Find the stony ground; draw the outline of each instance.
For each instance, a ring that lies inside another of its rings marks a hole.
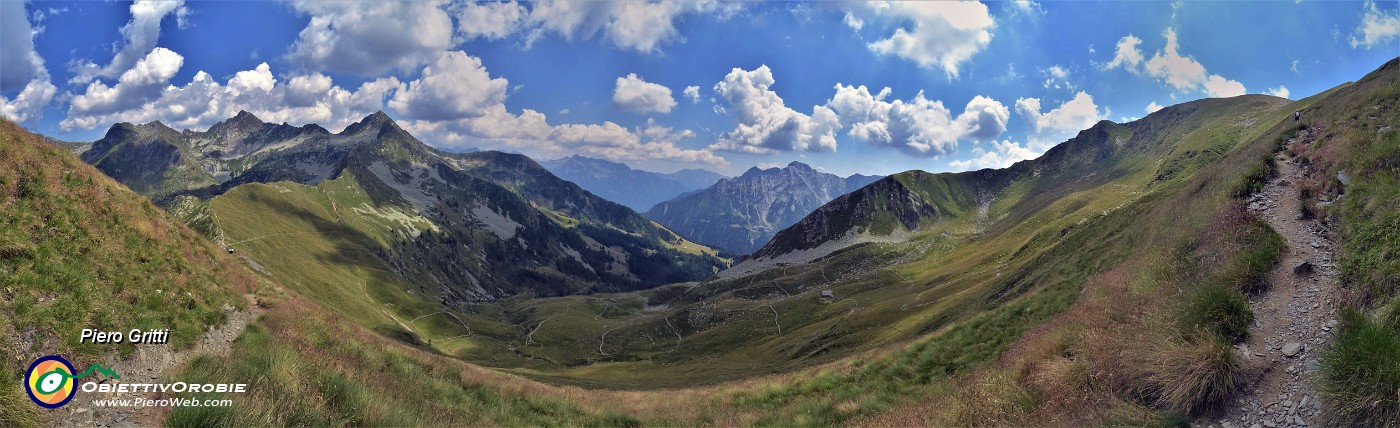
[[[1264,428],[1307,426],[1318,424],[1321,406],[1310,382],[1317,370],[1320,351],[1330,339],[1337,323],[1338,288],[1335,265],[1335,242],[1332,233],[1317,221],[1300,219],[1299,183],[1310,173],[1307,168],[1279,155],[1279,176],[1251,198],[1249,209],[1264,219],[1286,239],[1287,248],[1281,261],[1270,274],[1270,289],[1250,299],[1255,318],[1247,343],[1239,345],[1237,352],[1245,366],[1244,384],[1224,415],[1208,422],[1213,426]]]
[[[255,317],[257,311],[241,311],[226,306],[227,322],[222,326],[208,330],[193,347],[183,350],[171,350],[167,345],[137,345],[136,351],[128,357],[113,362],[110,367],[122,377],[117,382],[130,384],[172,382],[170,376],[179,371],[187,360],[201,353],[219,354],[229,351],[234,340]],[[87,393],[79,392],[73,401],[49,414],[44,422],[46,426],[125,427],[161,426],[165,415],[171,408],[131,407],[99,407],[92,404],[96,400],[132,398],[141,397],[152,399],[171,398],[172,394],[150,393]]]

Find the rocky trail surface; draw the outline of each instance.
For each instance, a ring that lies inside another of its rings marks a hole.
[[[1285,239],[1286,247],[1279,263],[1270,273],[1270,289],[1249,299],[1254,315],[1247,342],[1236,347],[1244,368],[1240,392],[1227,405],[1224,414],[1206,422],[1212,426],[1266,428],[1310,426],[1320,424],[1321,406],[1311,382],[1318,370],[1320,353],[1337,327],[1338,287],[1335,263],[1335,242],[1331,230],[1315,221],[1301,219],[1299,186],[1311,173],[1308,168],[1280,154],[1277,159],[1279,175],[1249,199],[1249,210],[1266,221]]]
[[[162,344],[136,345],[136,350],[130,356],[113,361],[110,368],[121,376],[120,380],[103,380],[104,383],[144,384],[159,383],[174,383],[170,376],[179,372],[188,360],[199,354],[223,354],[230,350],[233,342],[257,315],[257,306],[253,304],[247,312],[228,306],[224,308],[227,320],[223,325],[206,330],[196,343],[188,349],[176,350]],[[122,427],[161,426],[166,415],[173,407],[151,407],[138,405],[111,407],[96,406],[97,400],[113,400],[142,398],[152,400],[173,398],[176,394],[151,392],[105,393],[78,392],[72,402],[46,415],[44,426]]]

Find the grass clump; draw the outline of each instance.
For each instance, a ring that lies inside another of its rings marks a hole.
[[[1277,176],[1278,170],[1273,158],[1272,153],[1265,155],[1244,175],[1236,181],[1231,190],[1231,195],[1237,198],[1245,198],[1252,194],[1262,190],[1269,180]]]
[[[1188,304],[1183,320],[1189,332],[1203,332],[1230,343],[1237,343],[1247,338],[1249,326],[1253,319],[1253,313],[1245,296],[1238,291],[1219,284],[1205,286],[1197,291]]]
[[[34,427],[39,426],[39,407],[29,404],[22,384],[24,367],[18,367],[18,364],[10,360],[0,361],[0,404],[0,426],[11,427]],[[0,336],[0,344],[9,344]]]
[[[1342,323],[1334,344],[1325,351],[1321,360],[1320,383],[1323,397],[1327,405],[1328,424],[1342,426],[1394,426],[1400,419],[1400,337],[1395,330],[1371,320],[1357,310],[1346,310],[1342,317]]]
[[[1239,291],[1250,294],[1258,293],[1268,289],[1268,273],[1279,261],[1286,247],[1284,239],[1264,221],[1251,216],[1241,227],[1236,238],[1243,251],[1234,254],[1222,275],[1222,279]]]
[[[1148,379],[1158,403],[1164,407],[1181,414],[1190,415],[1196,414],[1217,404],[1222,404],[1233,392],[1238,383],[1237,375],[1240,365],[1230,344],[1216,337],[1195,337],[1185,342],[1171,344],[1160,352],[1161,358],[1151,367]]]

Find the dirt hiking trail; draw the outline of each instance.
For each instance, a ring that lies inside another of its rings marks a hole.
[[[1311,382],[1318,369],[1320,352],[1330,340],[1337,325],[1338,287],[1335,264],[1335,246],[1332,232],[1314,220],[1301,220],[1299,186],[1311,173],[1308,168],[1279,153],[1275,159],[1280,174],[1249,199],[1249,210],[1269,223],[1285,240],[1286,247],[1278,265],[1269,273],[1270,289],[1249,299],[1254,315],[1247,342],[1236,346],[1236,352],[1244,368],[1241,386],[1235,397],[1227,404],[1224,415],[1205,422],[1215,427],[1238,428],[1265,428],[1314,426],[1322,408]]]

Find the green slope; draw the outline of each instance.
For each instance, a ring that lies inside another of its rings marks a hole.
[[[245,112],[202,132],[176,132],[159,124],[118,124],[86,153],[87,159],[161,203],[204,235],[229,243],[261,235],[254,229],[247,235],[230,236],[220,226],[239,227],[236,223],[245,219],[257,226],[256,217],[221,216],[219,210],[231,205],[209,203],[246,185],[286,182],[329,189],[358,188],[335,219],[359,222],[347,227],[370,237],[363,248],[402,281],[437,302],[460,304],[517,295],[557,295],[642,289],[662,284],[701,279],[729,264],[715,251],[686,240],[625,207],[597,197],[552,175],[528,157],[495,152],[449,154],[432,149],[406,132],[380,111],[334,135],[315,125],[296,127],[268,124]],[[281,193],[266,193],[260,203],[277,205],[296,201],[277,201]],[[194,179],[170,171],[213,171]],[[299,256],[292,254],[253,253],[255,259]],[[165,165],[167,157],[153,147],[179,154],[168,158],[177,165]],[[345,177],[338,185],[320,186],[326,181]],[[279,234],[258,239],[279,240]]]
[[[83,328],[114,330],[171,328],[171,345],[179,349],[190,346],[208,326],[223,325],[226,305],[241,308],[249,306],[243,294],[262,290],[256,279],[228,256],[143,198],[79,160],[65,148],[45,142],[10,121],[0,122],[0,351],[0,426],[33,422],[32,407],[19,385],[23,365],[42,355],[59,353],[80,367],[100,360],[114,350],[129,354],[134,347],[128,343],[115,347],[77,341]]]
[[[437,235],[405,198],[363,165],[313,185],[280,182],[245,184],[211,200],[205,210],[226,241],[258,262],[271,276],[319,305],[292,298],[240,342],[231,356],[197,361],[184,375],[192,378],[262,382],[257,397],[228,412],[180,412],[172,422],[227,425],[420,423],[424,424],[869,425],[1164,425],[1225,402],[1241,366],[1230,350],[1251,315],[1242,303],[1277,257],[1278,236],[1244,210],[1241,198],[1269,176],[1272,155],[1300,132],[1292,111],[1303,108],[1317,141],[1289,148],[1323,170],[1311,185],[1340,202],[1317,207],[1342,229],[1345,282],[1356,291],[1358,312],[1341,327],[1341,341],[1323,364],[1338,424],[1382,424],[1392,419],[1396,331],[1394,217],[1400,61],[1393,61],[1364,79],[1298,102],[1256,95],[1175,105],[1129,124],[1100,123],[1042,157],[1007,169],[957,174],[904,173],[871,185],[793,226],[825,239],[794,238],[779,241],[752,265],[699,282],[621,293],[514,299],[444,306],[415,276],[381,257],[405,237]],[[541,221],[567,229],[608,210],[584,199],[518,190],[543,176],[519,175],[520,168],[473,167],[471,158],[457,158],[461,168],[539,208]],[[476,368],[445,355],[556,383],[620,389],[683,388],[642,391],[586,390],[544,385]],[[820,247],[852,231],[881,238],[840,246],[807,258],[779,258]],[[430,400],[407,400],[408,391],[431,391]],[[835,291],[835,300],[817,297],[824,288]]]
[[[1068,308],[1089,276],[1128,259],[1161,255],[1162,243],[1203,229],[1230,199],[1228,190],[1215,193],[1200,188],[1202,180],[1227,188],[1233,181],[1213,177],[1240,173],[1259,156],[1247,154],[1273,130],[1248,124],[1279,122],[1287,113],[1283,99],[1254,96],[1223,100],[1205,100],[1172,107],[1132,124],[1099,123],[1040,159],[1007,169],[935,175],[918,171],[897,174],[833,201],[775,239],[768,249],[785,245],[784,237],[829,237],[853,228],[872,234],[897,235],[898,239],[841,247],[812,261],[770,265],[746,273],[725,273],[704,282],[637,293],[494,302],[516,333],[497,338],[531,361],[517,366],[520,373],[561,382],[620,388],[672,387],[719,382],[825,364],[963,326],[971,320],[993,318],[999,330],[963,337],[979,343],[947,362],[950,371],[961,372],[1000,354],[1021,332]],[[793,243],[790,252],[820,246],[820,240]],[[1164,225],[1161,233],[1135,226],[1139,220]],[[817,297],[820,290],[832,289],[838,298],[828,301]],[[826,229],[796,233],[805,223],[821,225]],[[1251,160],[1222,166],[1232,156]]]
[[[150,408],[172,426],[394,425],[631,425],[635,420],[622,414],[582,407],[565,398],[569,392],[486,371],[422,348],[395,328],[387,310],[413,310],[369,301],[418,302],[394,287],[371,288],[373,300],[354,294],[338,299],[346,307],[322,307],[279,285],[283,278],[260,276],[141,197],[70,154],[66,148],[47,143],[13,123],[0,120],[0,353],[0,426],[25,427],[83,421],[68,408],[51,414],[32,404],[20,385],[27,363],[42,355],[61,354],[78,366],[110,362],[133,349],[131,345],[114,346],[75,343],[80,328],[172,328],[171,350],[186,350],[208,326],[223,325],[225,305],[251,310],[244,294],[255,293],[262,313],[223,355],[196,355],[177,373],[165,373],[165,382],[237,382],[251,385],[247,394],[210,394],[233,400],[233,407]],[[296,207],[306,223],[319,221],[313,190]],[[411,324],[421,331],[439,328],[440,320],[421,319]],[[302,251],[319,253],[323,244],[311,239],[299,244]],[[285,189],[270,185],[247,189],[246,196]],[[162,419],[137,419],[139,411],[118,408],[140,424]],[[349,261],[370,271],[379,268],[369,259]],[[347,237],[330,234],[326,244],[345,243]],[[334,295],[350,290],[323,288],[314,291]],[[336,274],[334,269],[307,271],[307,275]],[[270,221],[269,227],[295,227]],[[86,413],[110,411],[92,407]]]

